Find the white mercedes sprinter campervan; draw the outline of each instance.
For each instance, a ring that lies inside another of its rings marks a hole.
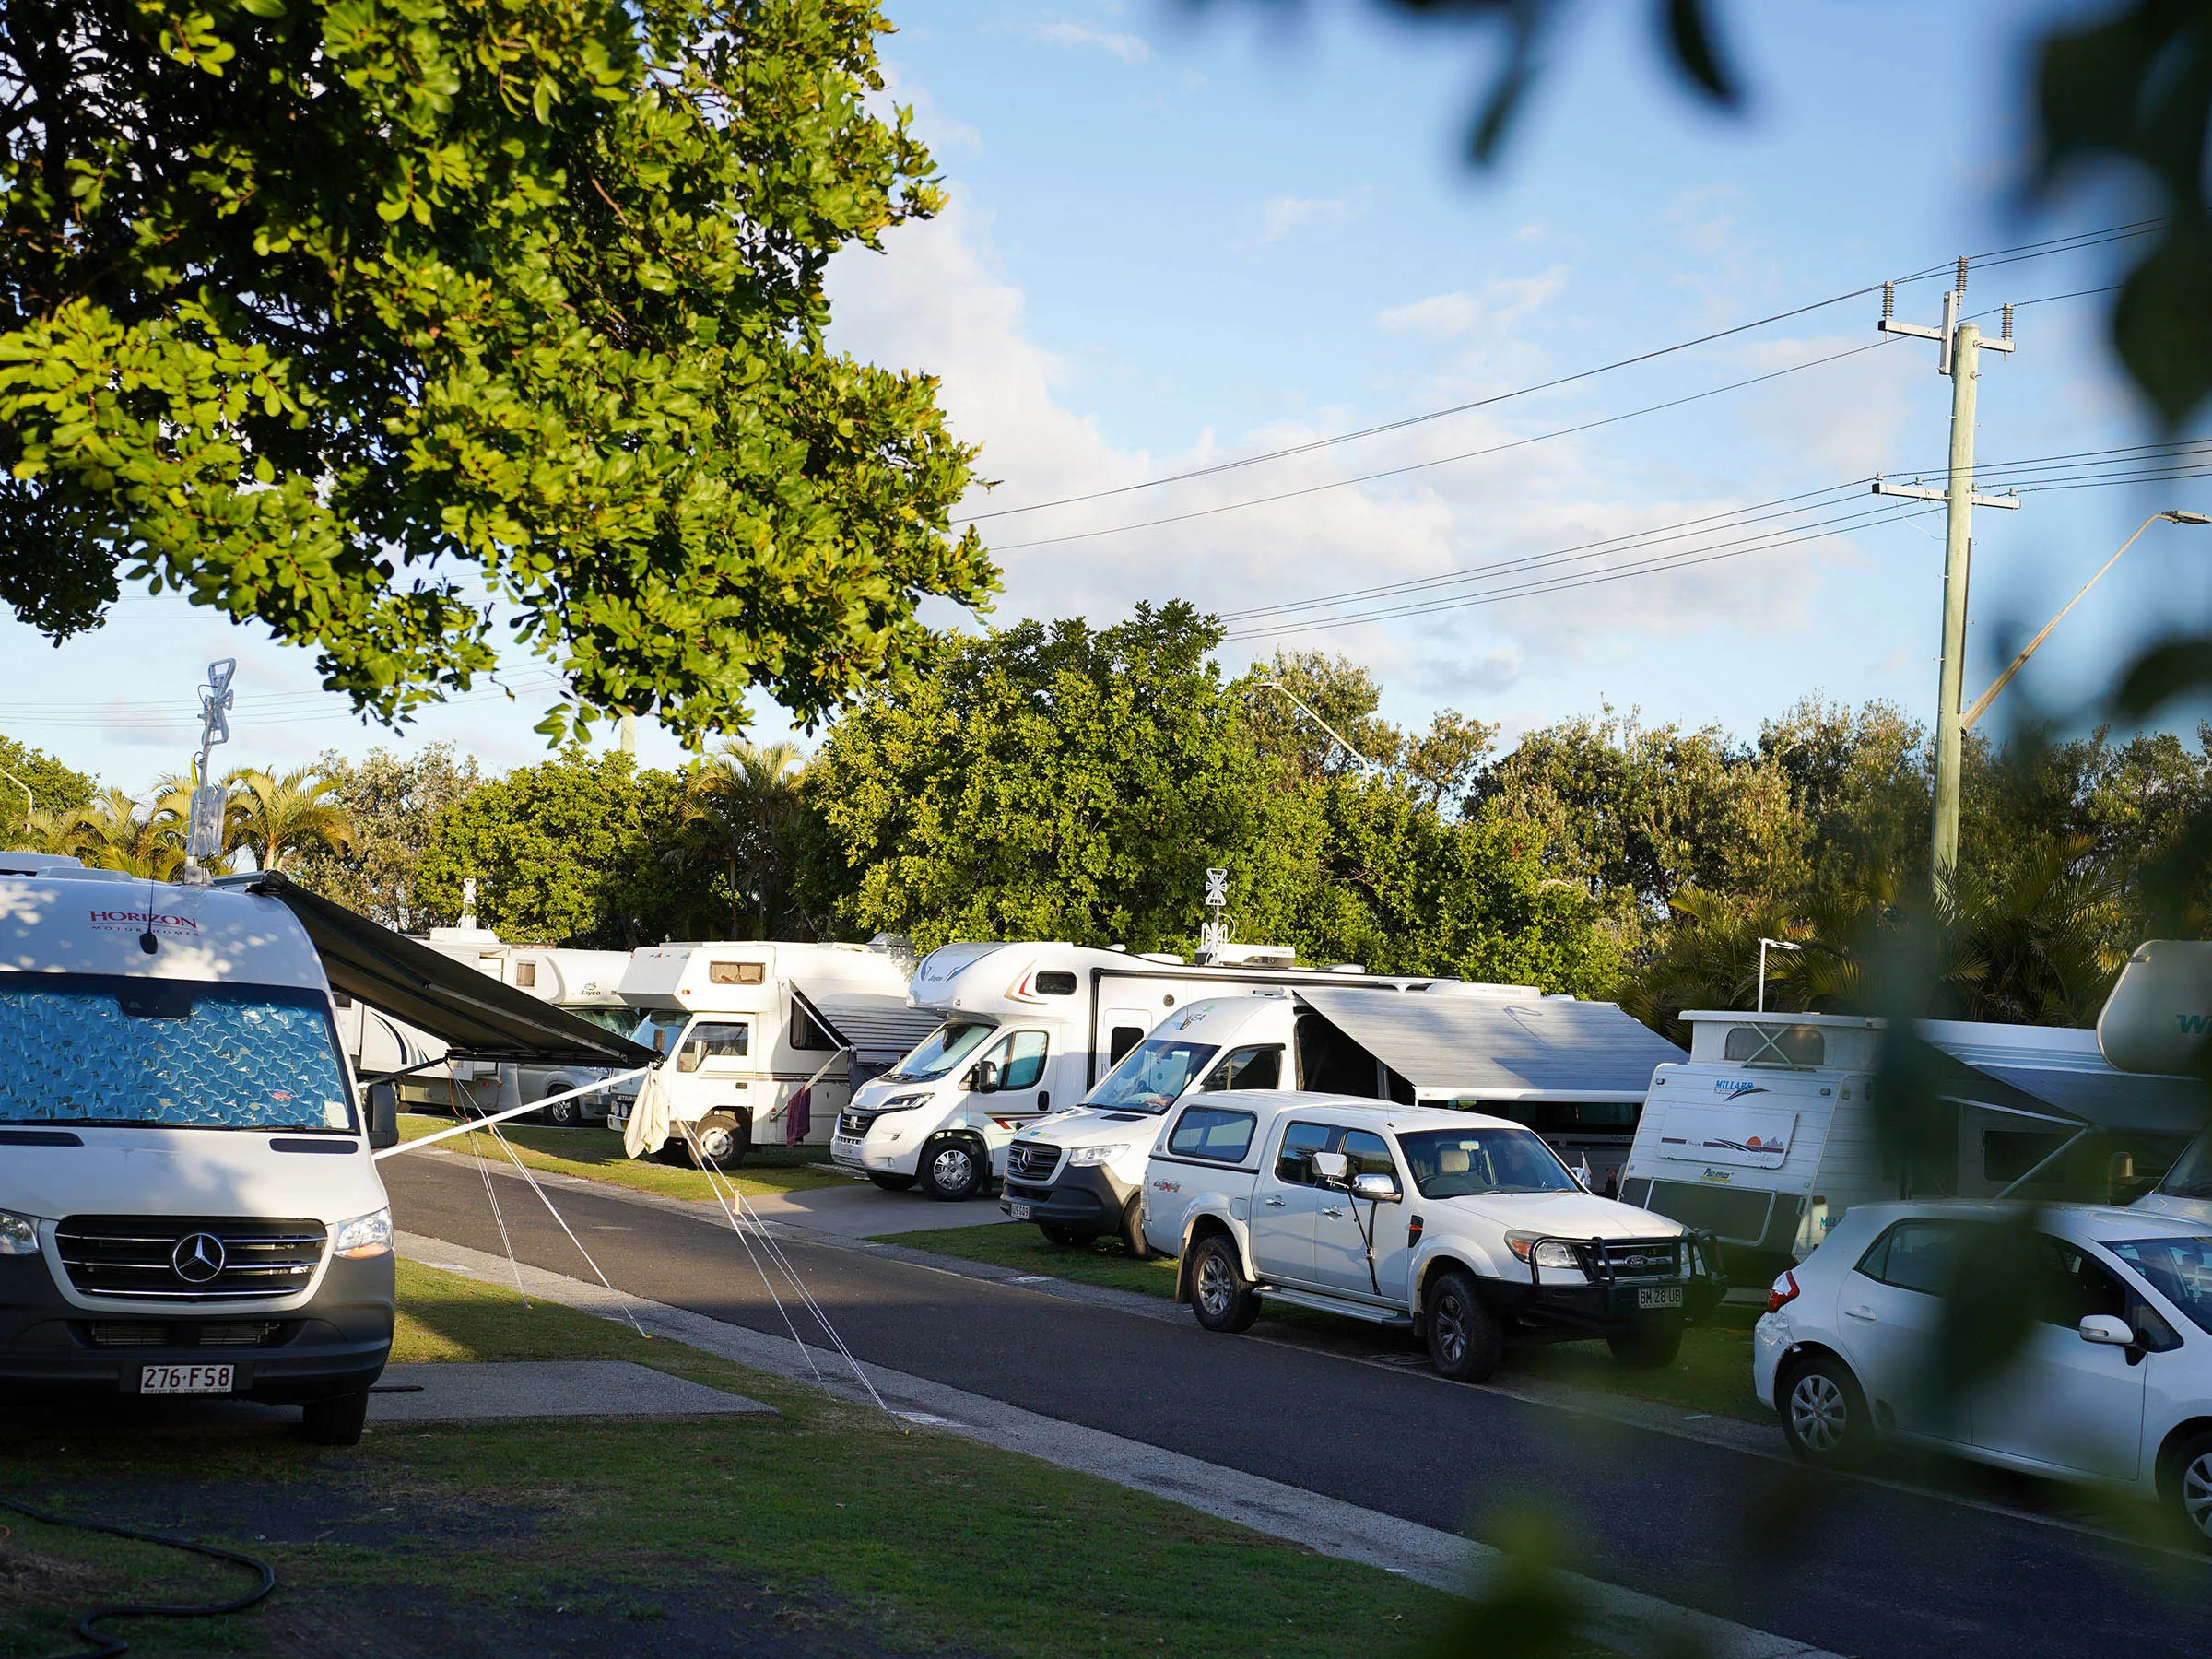
[[[303,1404],[310,1440],[352,1444],[393,1340],[394,1295],[391,1215],[338,1038],[326,975],[301,924],[281,900],[222,888],[157,884],[56,857],[0,853],[0,1395],[52,1391],[230,1395]]]

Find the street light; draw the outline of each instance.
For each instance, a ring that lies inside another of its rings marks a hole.
[[[1309,706],[1278,681],[1270,679],[1253,681],[1254,687],[1273,689],[1283,695],[1313,721],[1366,769],[1371,775],[1379,770],[1374,762],[1370,759]]]
[[[2153,523],[2162,520],[2179,524],[2202,525],[2212,524],[2212,515],[2182,510],[2167,510],[2148,517],[2077,593],[2014,658],[1987,690],[1962,715],[1961,730],[1971,730],[1987,708],[2069,612]]]
[[[1770,947],[1792,953],[1800,952],[1804,947],[1797,943],[1760,936],[1759,940],[1759,951],[1758,991],[1756,1012],[1764,1013],[1764,996],[1767,973],[1767,952]]]

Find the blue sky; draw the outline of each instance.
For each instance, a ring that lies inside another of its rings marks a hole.
[[[1561,36],[1500,168],[1480,174],[1463,160],[1485,41],[1406,28],[1363,6],[1316,0],[1294,31],[1256,6],[1080,0],[1053,6],[894,0],[886,64],[946,172],[950,210],[836,266],[837,339],[858,354],[939,373],[955,430],[984,446],[977,511],[1008,574],[999,616],[1122,617],[1137,600],[1182,597],[1224,613],[1462,571],[1706,519],[1697,536],[1535,570],[1589,577],[1653,555],[1721,550],[1728,513],[1836,486],[1828,512],[1767,522],[1777,529],[1874,505],[1839,487],[1877,471],[1940,472],[1950,392],[1923,342],[1877,347],[1873,295],[1560,389],[1161,488],[1125,487],[1511,391],[1973,253],[2141,218],[2144,205],[2112,183],[2032,219],[2015,209],[2026,37],[2058,7],[1889,1],[1722,7],[1753,102],[1740,120],[1702,109],[1663,73],[1642,6],[1583,6]],[[1602,704],[1746,734],[1803,695],[1892,699],[1923,719],[1933,712],[1942,528],[1934,517],[1499,603],[1445,607],[1483,583],[1423,587],[1394,619],[1230,641],[1231,666],[1281,645],[1347,652],[1385,679],[1392,715],[1416,724],[1447,705],[1517,731]],[[121,606],[111,627],[58,650],[0,622],[0,727],[132,788],[182,763],[191,686],[210,655],[242,658],[235,763],[298,764],[317,753],[450,737],[496,769],[536,757],[543,698],[472,700],[395,736],[359,726],[315,689],[305,659],[169,602]],[[2036,493],[2022,512],[1978,514],[1970,695],[2149,512],[2212,504],[2204,480]],[[2027,305],[2014,358],[1986,362],[1978,444],[1992,463],[2111,449],[2153,438],[2106,359],[2102,296]],[[2157,526],[2055,637],[2007,696],[2078,711],[2131,642],[2212,599],[2212,533]],[[2111,283],[2123,244],[1986,268],[1970,277],[1970,311]],[[1563,437],[1545,434],[1780,371],[1765,383]],[[1902,288],[1900,314],[1933,323],[1944,281]],[[1344,479],[1508,444],[1514,449],[1360,485]],[[1006,511],[1109,488],[1126,493],[1040,512]],[[649,728],[646,757],[672,761],[676,746]]]

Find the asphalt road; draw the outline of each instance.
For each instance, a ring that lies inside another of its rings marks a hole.
[[[1433,1526],[1500,1543],[1530,1516],[1549,1526],[1563,1567],[1862,1659],[2012,1659],[2124,1653],[2128,1659],[2201,1659],[2212,1651],[2212,1564],[2135,1549],[2081,1531],[1868,1482],[1818,1476],[1783,1463],[1294,1347],[1218,1335],[843,1249],[790,1243],[786,1253],[850,1347],[865,1360]],[[691,1219],[568,1186],[557,1201],[616,1286],[643,1297],[774,1335],[785,1328],[738,1240]],[[406,1157],[382,1166],[401,1229],[490,1252],[502,1251],[479,1176],[469,1166]],[[524,1261],[589,1277],[576,1252],[523,1187],[500,1183],[507,1225]]]

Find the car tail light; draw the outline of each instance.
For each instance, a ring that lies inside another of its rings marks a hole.
[[[1785,1271],[1771,1287],[1765,1312],[1771,1314],[1778,1312],[1788,1303],[1797,1298],[1801,1292],[1793,1272]]]

